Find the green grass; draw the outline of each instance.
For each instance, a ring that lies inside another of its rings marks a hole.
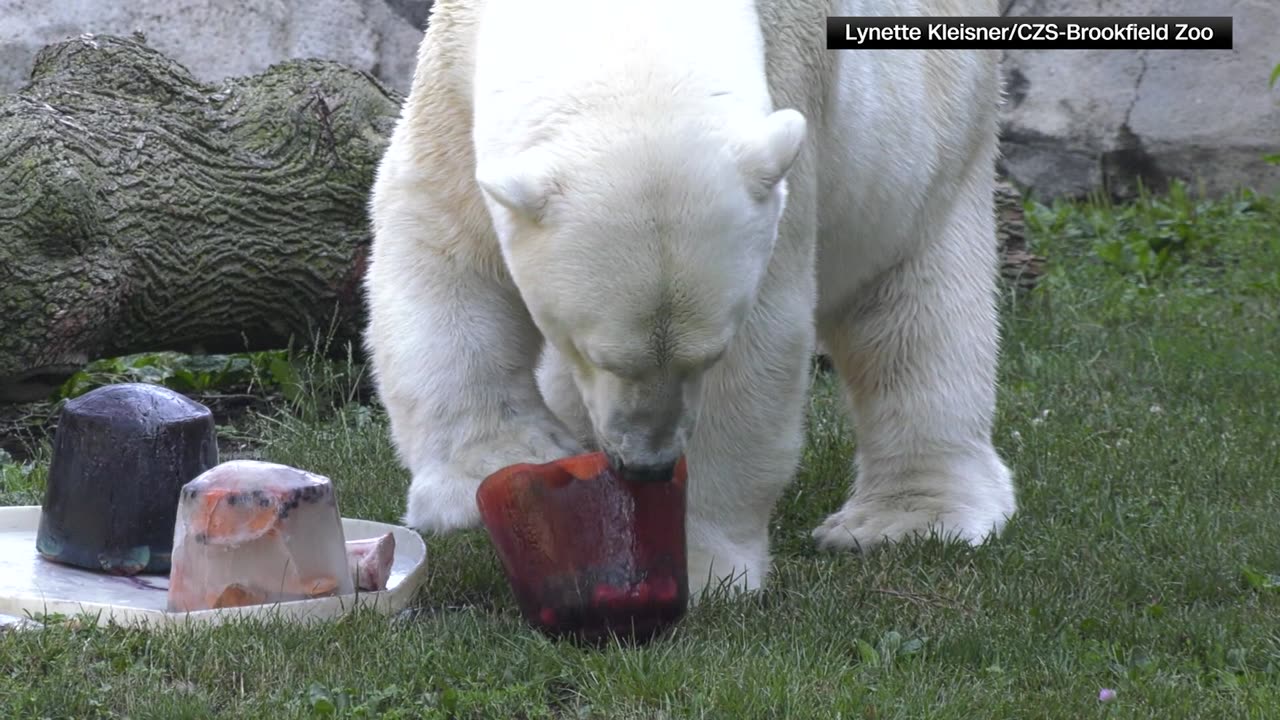
[[[313,628],[243,623],[215,629],[144,632],[58,622],[41,631],[0,633],[0,717],[266,718],[342,717],[1093,718],[1275,718],[1280,709],[1280,546],[1280,198],[1237,197],[1206,204],[1177,193],[1118,208],[1099,203],[1030,208],[1031,249],[1049,259],[1050,273],[1033,294],[1006,298],[997,443],[1017,475],[1022,510],[1001,539],[976,551],[922,540],[861,557],[815,553],[807,531],[842,501],[852,446],[830,377],[820,378],[813,391],[810,439],[799,478],[779,508],[773,531],[778,559],[770,590],[752,599],[713,598],[693,610],[670,635],[644,648],[582,649],[549,641],[522,625],[492,550],[480,531],[429,541],[429,579],[413,614],[393,619],[365,613]],[[352,404],[335,413],[275,413],[254,427],[263,456],[328,474],[339,484],[345,514],[396,521],[407,477],[392,455],[379,409]],[[0,476],[0,492],[9,503],[40,497],[43,455],[25,470],[10,463]],[[1116,689],[1113,703],[1098,702],[1100,688]],[[301,407],[318,391],[306,385]]]

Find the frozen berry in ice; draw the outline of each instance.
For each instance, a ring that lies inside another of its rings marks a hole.
[[[598,584],[594,589],[592,599],[593,604],[598,606],[613,607],[617,607],[627,594],[622,590],[606,583]]]
[[[648,581],[652,589],[653,599],[659,603],[666,604],[676,601],[679,591],[677,582],[672,576],[665,576],[650,577]]]
[[[642,581],[633,586],[627,593],[627,603],[631,608],[643,607],[649,603],[651,595],[651,590],[647,582]]]

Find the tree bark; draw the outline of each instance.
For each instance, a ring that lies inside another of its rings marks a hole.
[[[398,114],[401,98],[366,74],[331,62],[297,61],[277,65],[257,76],[231,79],[216,87],[197,82],[186,69],[147,46],[142,37],[85,36],[45,48],[37,59],[29,86],[0,100],[0,402],[47,390],[40,376],[62,377],[94,358],[148,351],[229,352],[301,345],[322,332],[340,343],[358,338],[364,317],[359,283],[369,239],[365,204],[375,168]]]
[[[398,115],[402,98],[364,73],[327,61],[292,61],[214,86],[197,82],[186,69],[146,45],[143,37],[85,36],[44,48],[25,89],[0,99],[0,402],[36,399],[91,359],[149,351],[230,352],[305,346],[322,333],[340,350],[350,341],[358,355],[365,313],[360,284],[370,236],[365,204],[376,166]],[[1002,242],[1021,252],[1021,211],[1017,190],[1006,184],[998,195]],[[1026,260],[1007,257],[1003,274],[1027,286]]]

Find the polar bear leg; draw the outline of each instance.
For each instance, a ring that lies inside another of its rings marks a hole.
[[[842,317],[820,320],[819,332],[844,383],[857,438],[856,479],[846,504],[812,532],[819,546],[827,549],[872,548],[878,544],[935,532],[941,537],[979,545],[1000,532],[1017,507],[1011,473],[993,447],[991,434],[995,404],[998,322],[994,293],[996,248],[989,182],[978,176],[938,223],[932,223],[938,234],[881,280],[862,291]]]
[[[570,434],[541,401],[534,380],[534,366],[541,338],[529,320],[514,304],[519,298],[482,272],[462,270],[457,263],[425,253],[412,264],[375,261],[372,266],[370,346],[380,397],[388,412],[392,437],[400,458],[413,474],[403,523],[420,531],[442,533],[479,526],[475,493],[483,478],[504,466],[521,462],[544,462],[579,450]],[[421,219],[411,227],[426,237],[445,230]],[[378,238],[389,245],[397,241],[388,232]]]
[[[813,324],[805,321],[812,308],[799,306],[790,321],[778,304],[767,310],[757,309],[754,317],[735,340],[732,349],[708,377],[704,404],[686,454],[688,471],[688,573],[690,596],[695,600],[705,590],[755,591],[764,586],[771,568],[769,522],[775,505],[794,476],[804,444],[804,421],[813,345]]]

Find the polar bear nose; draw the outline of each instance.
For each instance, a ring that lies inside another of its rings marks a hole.
[[[643,464],[628,464],[617,454],[610,452],[605,452],[611,468],[621,477],[630,482],[665,482],[671,480],[674,474],[675,463]]]

